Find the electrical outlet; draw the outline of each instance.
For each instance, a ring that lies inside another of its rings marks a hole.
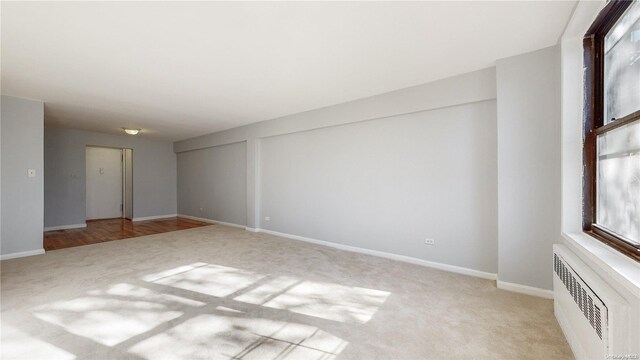
[[[265,221],[270,221],[270,217],[268,216],[266,216],[265,219]]]
[[[425,238],[425,244],[430,245],[435,245],[435,239],[431,239],[427,238],[426,240]]]

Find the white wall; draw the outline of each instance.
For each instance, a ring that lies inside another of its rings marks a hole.
[[[517,284],[512,289],[549,297],[552,284],[552,244],[560,241],[561,210],[560,125],[560,48],[556,46],[498,61],[497,69],[491,68],[381,95],[241,127],[175,143],[174,148],[178,153],[246,140],[247,226],[426,260],[491,273],[499,272],[500,284]],[[436,238],[436,246],[424,246],[424,238]]]
[[[178,214],[191,216],[246,226],[246,142],[236,143],[179,153],[177,157],[178,189]]]
[[[495,100],[475,103],[266,138],[261,143],[262,228],[269,230],[412,257],[492,273],[497,271],[497,252],[496,125]],[[435,238],[436,246],[425,246],[425,238]]]
[[[182,157],[190,151],[241,142],[246,144],[246,226],[308,237],[341,245],[348,245],[462,267],[490,274],[497,272],[497,237],[495,69],[490,68],[394,92],[254,124],[175,143],[174,148],[179,154],[178,179],[189,179],[198,166],[207,167],[206,173],[226,173],[228,166],[217,160],[219,150]],[[204,197],[218,184],[200,189],[195,193],[179,192],[178,204],[193,204],[197,196]],[[428,237],[436,239],[436,246],[426,246],[423,240]],[[272,221],[264,222],[264,216],[270,216]],[[201,158],[186,160],[191,156]]]
[[[42,101],[38,101],[16,98],[2,95],[1,100],[1,174],[2,221],[0,248],[1,258],[8,258],[19,253],[35,254],[44,252],[43,247],[43,165],[43,129],[44,109]],[[35,177],[27,177],[28,169],[35,169],[36,173]]]
[[[133,149],[133,211],[134,219],[154,216],[175,215],[177,211],[176,155],[172,150],[172,142],[150,139],[140,136],[120,135],[112,135],[86,131],[46,127],[45,132],[45,227],[53,227],[84,224],[86,216],[86,183],[85,179],[86,169],[86,146],[95,146]]]
[[[376,119],[403,114],[493,99],[496,97],[495,68],[492,67],[420,85],[349,102],[243,126],[174,143],[175,152],[180,152],[253,139],[326,127],[366,120]]]
[[[560,56],[558,45],[533,52],[497,61],[498,167],[499,260],[499,281],[552,290],[552,245],[560,241],[561,171],[560,162]]]
[[[426,110],[487,100],[495,98],[495,68],[485,69],[417,86],[319,109],[261,122],[174,143],[174,151],[180,152],[245,141],[247,142],[247,160],[246,195],[247,226],[251,228],[259,228],[260,190],[258,186],[259,160],[259,146],[261,138],[367,120]]]

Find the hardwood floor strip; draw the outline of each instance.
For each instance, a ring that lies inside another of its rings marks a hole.
[[[86,222],[87,226],[86,228],[50,231],[44,233],[44,249],[48,251],[109,241],[125,239],[139,236],[156,234],[211,225],[211,224],[189,219],[177,217],[136,222],[125,219],[119,219],[91,220]]]

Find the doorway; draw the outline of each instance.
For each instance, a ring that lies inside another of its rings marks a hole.
[[[133,158],[132,149],[126,149],[91,146],[86,146],[86,220],[122,218],[133,219]]]

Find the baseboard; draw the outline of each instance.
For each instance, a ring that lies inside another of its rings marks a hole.
[[[363,248],[346,245],[320,240],[294,235],[268,230],[257,228],[254,232],[260,232],[286,238],[330,247],[342,250],[380,257],[412,264],[428,267],[459,274],[477,277],[490,280],[496,280],[498,274],[486,272],[445,264],[424,260],[407,256],[401,255]]]
[[[248,230],[252,228],[248,228],[244,225],[220,221],[211,219],[203,218],[187,215],[182,214],[178,214],[177,216],[189,219],[208,223],[222,225],[239,228]]]
[[[203,218],[187,215],[183,214],[179,214],[176,216],[180,217],[193,220],[199,221],[212,224],[218,224],[218,222],[210,219]]]
[[[553,299],[554,297],[553,291],[524,285],[506,282],[497,279],[497,288],[509,291],[528,295],[550,299]]]
[[[41,255],[45,253],[45,249],[39,249],[35,250],[21,252],[11,253],[10,254],[0,255],[0,260],[5,260],[24,257],[32,256],[37,255]]]
[[[153,216],[141,217],[133,218],[132,221],[134,222],[151,220],[160,219],[177,217],[179,215],[175,214],[169,214],[165,215],[159,215]]]
[[[86,223],[81,223],[83,224],[75,224],[58,226],[44,227],[44,232],[50,231],[63,230],[81,228],[86,228]]]

